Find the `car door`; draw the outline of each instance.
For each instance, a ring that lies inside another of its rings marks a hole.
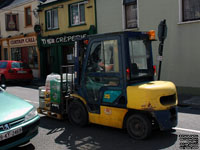
[[[11,62],[11,70],[13,70],[12,77],[13,75],[13,78],[17,80],[22,79],[21,70],[20,63],[18,62],[13,61],[15,62]]]
[[[88,103],[91,112],[98,113],[100,113],[100,106],[103,105],[114,106],[125,105],[125,101],[122,103],[120,102],[124,94],[123,84],[122,65],[122,58],[121,51],[120,36],[115,36],[108,38],[104,39],[102,38],[94,40],[88,47],[89,49],[89,53],[87,56],[87,62],[85,68],[85,73],[83,81],[85,97]]]

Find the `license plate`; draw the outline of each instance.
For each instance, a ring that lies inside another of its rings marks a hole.
[[[2,134],[0,134],[0,141],[3,141],[4,140],[12,137],[18,135],[22,133],[22,128],[21,127],[16,129],[15,129]]]
[[[18,73],[22,73],[23,74],[28,72],[25,71],[18,71]]]

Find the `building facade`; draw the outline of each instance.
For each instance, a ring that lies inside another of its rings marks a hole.
[[[56,1],[48,0],[39,6],[39,10],[40,26],[38,31],[39,33],[38,40],[38,44],[41,58],[40,62],[41,66],[41,75],[44,79],[49,73],[59,73],[61,65],[67,65],[73,62],[74,44],[74,39],[78,37],[83,38],[88,35],[96,33],[96,25],[95,0],[89,0],[85,1],[81,0],[64,0]]]
[[[199,50],[200,46],[198,39],[198,36],[200,32],[199,28],[200,22],[200,1],[192,0],[168,0],[164,1],[156,0],[142,0],[144,1],[136,0],[100,0],[96,2],[97,8],[97,32],[100,33],[110,32],[131,30],[136,31],[142,31],[155,30],[157,34],[159,22],[166,18],[167,28],[167,37],[165,41],[164,46],[162,65],[161,76],[161,80],[166,80],[173,81],[176,85],[179,93],[192,94],[200,94],[200,82],[199,78],[200,74],[200,58],[199,60],[200,52]],[[157,60],[158,54],[159,40],[153,42],[153,46],[154,64],[158,67],[159,61]]]
[[[40,23],[37,21],[39,21],[37,13],[37,7],[39,4],[39,2],[34,0],[12,0],[9,4],[8,0],[6,6],[1,8],[0,11],[0,19],[1,37],[0,41],[1,45],[1,59],[4,60],[13,60],[22,61],[28,63],[31,68],[33,71],[33,75],[36,79],[40,77],[39,52],[37,46],[37,36],[35,32],[34,31],[34,25]]]

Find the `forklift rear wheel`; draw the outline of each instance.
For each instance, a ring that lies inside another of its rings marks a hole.
[[[79,126],[86,126],[84,125],[88,124],[88,114],[85,107],[84,106],[81,102],[77,101],[74,101],[70,103],[68,112],[68,116],[71,123]]]
[[[147,118],[148,117],[142,114],[134,114],[130,116],[127,120],[127,130],[129,135],[134,139],[139,140],[143,140],[149,137],[152,131],[152,126],[150,120]]]

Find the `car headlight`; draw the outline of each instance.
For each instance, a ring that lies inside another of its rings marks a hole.
[[[37,116],[38,112],[37,114],[37,109],[35,108],[33,108],[25,117],[24,121],[26,122],[26,121],[30,120],[36,116]]]

